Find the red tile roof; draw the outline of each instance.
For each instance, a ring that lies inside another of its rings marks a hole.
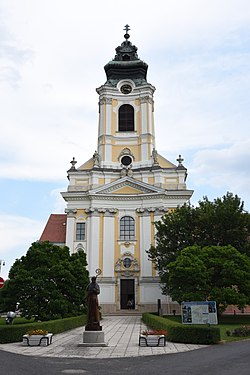
[[[65,243],[66,241],[66,221],[67,215],[65,214],[51,214],[40,238],[40,241],[48,241],[52,243]]]

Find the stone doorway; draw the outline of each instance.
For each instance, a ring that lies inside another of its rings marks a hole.
[[[121,279],[120,282],[120,308],[123,309],[128,309],[128,301],[130,301],[132,302],[131,306],[131,310],[135,308],[135,286],[134,279]]]

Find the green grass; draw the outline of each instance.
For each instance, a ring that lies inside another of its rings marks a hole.
[[[29,320],[25,318],[20,317],[16,317],[15,319],[14,317],[13,325],[20,324],[33,323],[34,321],[34,319],[31,319]],[[0,318],[0,325],[6,325],[6,321],[4,320],[7,318],[3,317],[5,318]]]
[[[239,341],[241,340],[250,339],[250,337],[230,336],[227,335],[226,332],[245,325],[250,326],[250,315],[229,315],[227,316],[223,316],[218,318],[219,324],[215,326],[220,329],[221,335],[221,340],[227,342]],[[181,316],[179,315],[174,316],[170,315],[172,316],[166,316],[167,319],[172,321],[174,322],[181,323]]]

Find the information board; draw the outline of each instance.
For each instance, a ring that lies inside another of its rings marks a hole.
[[[182,323],[185,324],[218,324],[217,315],[216,302],[214,301],[199,301],[195,302],[183,302],[181,303],[182,319]]]

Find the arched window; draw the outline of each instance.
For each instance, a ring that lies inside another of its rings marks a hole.
[[[120,240],[133,240],[135,236],[135,222],[133,218],[129,216],[125,216],[120,219]]]
[[[125,104],[119,108],[119,131],[134,131],[134,109],[131,105]]]
[[[85,240],[85,222],[83,223],[77,223],[76,226],[76,241],[81,241]]]

